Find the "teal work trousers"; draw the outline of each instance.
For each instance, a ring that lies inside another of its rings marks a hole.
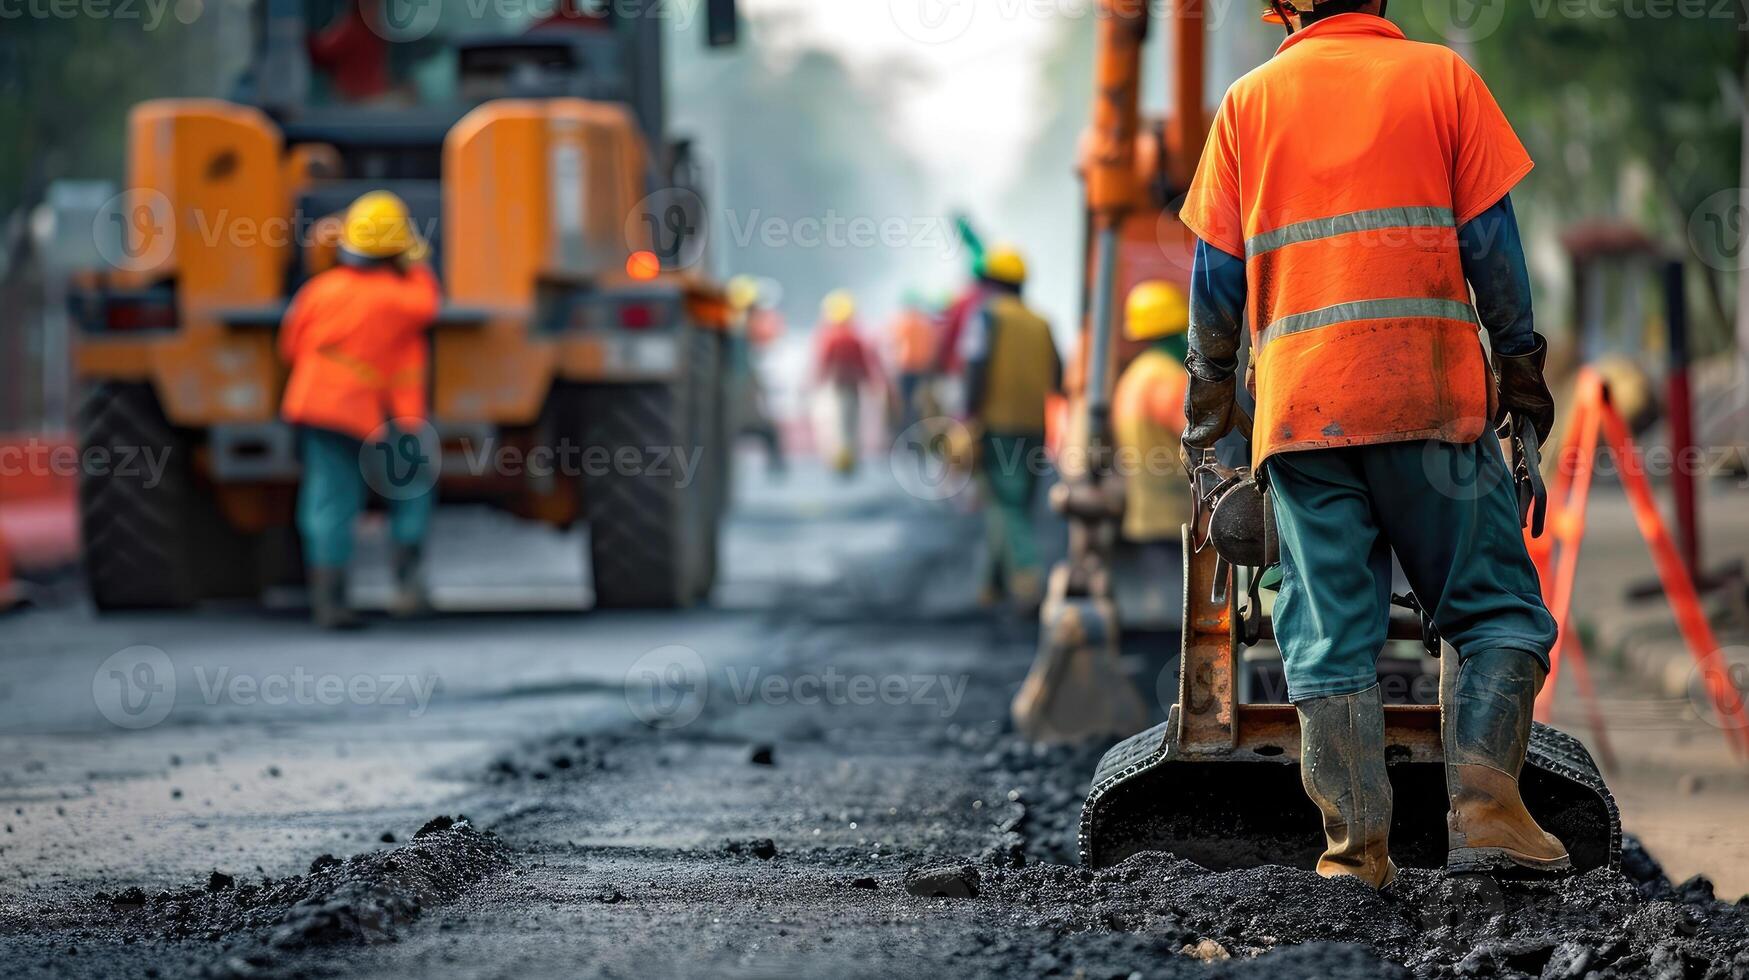
[[[985,500],[985,515],[988,556],[988,580],[992,586],[1013,587],[1016,574],[1033,574],[1039,571],[1039,552],[1033,522],[1033,509],[1041,474],[1039,468],[1044,442],[1043,435],[1034,433],[987,433],[981,438],[979,471]]]
[[[1276,454],[1266,462],[1282,550],[1283,582],[1274,607],[1276,633],[1283,655],[1290,701],[1353,694],[1377,683],[1376,660],[1387,641],[1393,550],[1416,595],[1430,612],[1445,640],[1465,659],[1487,650],[1515,650],[1547,663],[1557,627],[1542,601],[1538,575],[1523,542],[1514,483],[1495,438],[1486,437],[1475,443],[1413,442]]]
[[[404,433],[368,446],[356,438],[331,431],[305,427],[298,432],[303,471],[296,518],[307,565],[331,569],[347,565],[352,557],[354,526],[373,489],[387,500],[390,537],[396,545],[415,546],[424,541],[436,502],[434,461],[415,435]]]

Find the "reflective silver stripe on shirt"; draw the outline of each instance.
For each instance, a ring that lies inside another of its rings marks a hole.
[[[1260,349],[1281,336],[1348,322],[1385,319],[1420,318],[1436,318],[1463,321],[1481,327],[1474,308],[1467,302],[1428,298],[1405,298],[1351,302],[1280,318],[1269,325],[1263,334],[1259,345]]]
[[[1403,207],[1360,211],[1333,217],[1295,223],[1249,238],[1246,243],[1247,258],[1251,258],[1291,245],[1360,232],[1404,228],[1456,228],[1455,215],[1450,209],[1431,207]]]

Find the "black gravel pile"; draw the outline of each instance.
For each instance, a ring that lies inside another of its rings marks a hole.
[[[1749,914],[1743,906],[1717,902],[1701,881],[1669,889],[1661,898],[1647,898],[1627,876],[1598,871],[1549,883],[1512,882],[1407,869],[1389,891],[1378,895],[1354,881],[1323,879],[1310,872],[1272,866],[1216,874],[1168,855],[1144,854],[1101,872],[1056,865],[990,869],[982,878],[987,895],[1033,910],[1029,926],[1065,934],[1132,933],[1162,938],[1181,949],[1212,941],[1233,958],[1254,957],[1277,947],[1337,943],[1356,944],[1405,967],[1416,977],[1586,978],[1596,980],[1639,978],[1724,980],[1749,976]]]
[[[326,854],[316,859],[306,874],[255,883],[238,883],[233,877],[216,871],[204,886],[147,897],[136,887],[116,895],[96,894],[87,909],[68,910],[70,918],[105,924],[128,942],[134,937],[173,940],[244,940],[272,950],[289,951],[351,943],[374,943],[394,940],[400,928],[418,919],[425,909],[456,900],[481,879],[510,870],[512,862],[505,846],[494,835],[477,833],[466,821],[440,816],[419,829],[411,842],[393,849],[360,854],[343,861]]]

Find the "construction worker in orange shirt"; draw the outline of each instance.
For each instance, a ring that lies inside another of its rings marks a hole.
[[[1248,385],[1257,397],[1252,460],[1274,503],[1284,576],[1273,616],[1292,700],[1302,722],[1302,783],[1323,816],[1326,846],[1317,870],[1383,888],[1396,875],[1389,848],[1392,794],[1385,761],[1383,705],[1374,661],[1386,643],[1393,554],[1461,664],[1442,719],[1450,804],[1447,866],[1455,871],[1550,875],[1572,867],[1566,848],[1527,813],[1517,784],[1530,738],[1532,708],[1556,633],[1522,536],[1514,482],[1494,433],[1508,415],[1543,441],[1555,418],[1542,370],[1547,346],[1534,330],[1529,280],[1509,193],[1534,165],[1483,81],[1459,55],[1441,46],[1411,42],[1385,16],[1385,0],[1268,0],[1268,18],[1290,32],[1273,58],[1231,86],[1219,109],[1180,218],[1198,237],[1192,287],[1186,456],[1192,462],[1234,427],[1240,332],[1250,326]],[[1493,371],[1478,334],[1490,335]]]
[[[303,544],[314,620],[326,628],[347,628],[359,623],[347,600],[347,569],[353,551],[353,526],[372,488],[387,497],[395,590],[391,611],[402,616],[416,615],[428,607],[423,568],[423,547],[435,501],[434,447],[423,444],[427,401],[428,330],[440,307],[439,287],[423,258],[426,251],[403,202],[393,193],[380,191],[364,194],[346,211],[337,266],[308,281],[295,296],[281,327],[278,351],[292,369],[281,407],[282,418],[297,426],[303,473],[297,508],[297,524]]]
[[[902,431],[908,429],[926,415],[935,415],[933,393],[929,390],[933,381],[938,358],[938,331],[924,307],[921,298],[915,294],[906,294],[902,307],[889,327],[889,341],[893,354],[899,401],[898,428]]]

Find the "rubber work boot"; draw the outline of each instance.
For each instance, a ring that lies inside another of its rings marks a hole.
[[[1441,721],[1451,811],[1448,816],[1448,870],[1461,873],[1494,872],[1540,875],[1560,874],[1571,870],[1571,859],[1561,841],[1541,829],[1522,801],[1518,780],[1528,752],[1534,701],[1547,673],[1533,657],[1520,651],[1495,650],[1478,653],[1463,662]]]
[[[341,630],[358,628],[361,624],[356,614],[347,604],[347,581],[344,568],[314,567],[308,570],[308,585],[313,619],[316,625],[324,629]]]
[[[418,545],[394,545],[391,556],[394,579],[394,594],[391,600],[389,610],[392,616],[403,619],[414,618],[428,615],[432,610],[424,573],[423,548]]]
[[[1379,890],[1396,878],[1397,870],[1389,855],[1389,833],[1392,815],[1393,793],[1384,758],[1384,716],[1381,689],[1377,685],[1355,694],[1306,700],[1297,704],[1302,733],[1302,781],[1307,794],[1322,812],[1327,846],[1316,868],[1323,877],[1352,876]]]

